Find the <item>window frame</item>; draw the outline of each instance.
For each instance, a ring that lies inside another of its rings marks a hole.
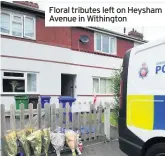
[[[39,73],[35,72],[27,72],[17,71],[3,70],[5,71],[1,71],[2,76],[1,77],[1,84],[2,82],[1,93],[4,94],[14,94],[12,95],[17,94],[19,95],[24,94],[38,94],[39,91],[38,86],[39,86],[38,83],[39,83],[38,81],[38,77]],[[3,79],[14,79],[21,80],[25,80],[25,92],[4,92],[3,89]],[[36,92],[28,92],[28,87],[27,89],[28,83],[27,74],[36,74]],[[4,76],[4,72],[15,73],[21,73],[25,75],[22,77],[7,76]]]
[[[12,15],[10,15],[11,17],[10,21],[11,19],[10,24],[11,22],[10,30],[11,28],[10,32],[10,35],[14,37],[23,38],[23,28],[24,26],[23,20],[24,20],[22,16],[16,13],[12,13]],[[21,34],[22,32],[22,35],[20,36],[18,36],[12,35],[13,27],[13,22],[17,23],[21,23],[22,25],[21,32],[22,30]],[[14,16],[20,17],[21,18],[21,22],[16,21],[14,20]]]
[[[6,11],[1,10],[1,13],[0,14],[5,13],[3,14],[8,14],[10,16],[10,20],[9,24],[10,23],[9,29],[9,33],[10,34],[6,33],[0,31],[0,34],[5,35],[11,36],[11,22],[12,20],[11,19],[12,17],[10,13]]]
[[[23,27],[23,34],[24,38],[31,39],[35,40],[36,38],[36,19],[35,18],[28,15],[24,15],[23,18],[24,19],[23,23],[25,26],[25,18],[32,18],[34,22],[34,29],[33,27],[34,33],[34,37],[30,37],[25,35],[25,27]]]
[[[93,80],[96,79],[100,80],[99,81],[99,93],[95,93],[94,90],[94,86],[92,86],[92,92],[95,96],[95,94],[98,95],[111,95],[113,93],[109,92],[111,93],[101,93],[101,79],[110,80],[111,82],[111,79],[106,77],[99,77],[93,76],[92,79],[92,83],[93,85]]]
[[[4,33],[0,31],[0,34],[3,35],[14,37],[19,38],[27,39],[36,40],[36,18],[35,16],[26,14],[26,15],[16,11],[4,10],[2,8],[1,13],[9,14],[10,16],[10,25],[9,29],[10,28],[9,32],[11,33],[7,34],[9,33]],[[12,17],[16,16],[21,17],[22,21],[21,24],[22,22],[22,33],[21,37],[19,36],[12,35],[12,24],[14,20],[13,20],[14,18]],[[34,30],[33,28],[34,32],[34,37],[32,37],[26,36],[24,31],[25,19],[27,17],[32,18],[34,22]]]
[[[98,33],[95,32],[94,35],[94,49],[96,52],[105,53],[103,54],[117,55],[117,38],[109,35]],[[103,51],[103,36],[110,38],[109,39],[109,52],[108,53]],[[97,47],[97,35],[100,35],[101,37],[101,50],[98,50]],[[114,51],[111,52],[110,49],[111,49],[110,46],[111,45],[110,42],[111,42],[110,39],[114,39],[115,40]]]

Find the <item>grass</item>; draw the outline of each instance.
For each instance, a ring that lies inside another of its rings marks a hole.
[[[115,113],[113,112],[111,112],[110,117],[110,124],[115,127],[118,127],[118,124],[116,120],[115,119]],[[104,115],[102,115],[102,123],[104,123]]]

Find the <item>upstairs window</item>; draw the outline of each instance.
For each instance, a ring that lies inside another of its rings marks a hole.
[[[102,52],[115,55],[117,54],[117,50],[116,47],[117,47],[116,43],[116,39],[117,38],[113,37],[107,35],[97,34],[96,32],[95,37],[95,51]]]
[[[10,14],[6,13],[1,13],[1,33],[10,34]]]
[[[13,14],[12,18],[11,22],[12,20],[11,26],[12,26],[11,30],[12,32],[12,36],[21,37],[23,36],[23,18],[20,16],[14,15]]]
[[[34,18],[26,16],[24,16],[24,36],[28,38],[34,38],[35,32],[35,23]]]
[[[18,37],[31,39],[35,39],[35,18],[32,17],[19,14],[18,14],[11,12],[2,11],[1,14],[1,34],[13,36]]]

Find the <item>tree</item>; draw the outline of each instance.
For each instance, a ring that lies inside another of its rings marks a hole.
[[[110,76],[111,81],[110,86],[111,91],[114,95],[114,100],[112,104],[113,106],[113,115],[112,117],[115,123],[117,123],[114,125],[117,125],[118,121],[119,108],[120,96],[119,98],[120,90],[120,80],[121,74],[121,70],[122,69],[113,71],[111,78]]]
[[[12,86],[12,91],[15,92],[16,87],[20,84],[15,80],[10,83]]]

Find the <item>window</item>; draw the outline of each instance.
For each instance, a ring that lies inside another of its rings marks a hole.
[[[28,73],[27,76],[27,91],[30,92],[36,92],[37,91],[36,80],[36,74]]]
[[[110,54],[114,54],[115,56],[116,52],[116,38],[110,36],[98,34],[95,34],[95,51],[102,52]]]
[[[5,34],[10,34],[10,14],[6,13],[1,13],[1,32]]]
[[[24,36],[26,37],[33,38],[35,34],[35,30],[34,32],[35,28],[35,26],[34,19],[30,17],[25,16],[24,19],[25,26],[24,27]]]
[[[97,34],[96,37],[96,41],[97,45],[96,43],[96,49],[99,51],[101,51],[101,35]]]
[[[95,93],[99,93],[99,89],[100,91],[99,86],[99,79],[97,78],[93,78],[93,92]]]
[[[93,78],[93,93],[96,94],[110,94],[111,93],[110,90],[110,86],[111,80],[107,78]]]
[[[35,39],[35,18],[18,14],[11,12],[2,11],[1,14],[1,34],[3,34],[18,37],[31,39]]]
[[[23,30],[22,32],[23,28],[23,22],[22,17],[18,16],[15,16],[14,14],[12,21],[12,36],[21,37],[23,36]]]
[[[37,73],[30,73],[14,72],[9,72],[4,71],[2,75],[3,75],[2,77],[3,93],[36,93],[37,91]]]

